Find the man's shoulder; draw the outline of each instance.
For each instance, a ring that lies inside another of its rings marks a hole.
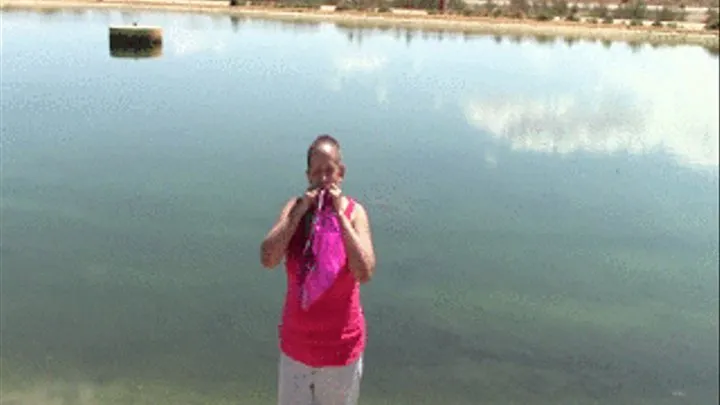
[[[367,211],[364,205],[354,197],[348,196],[348,204],[352,204],[352,209],[350,212],[350,216],[353,221],[359,218],[367,218]]]

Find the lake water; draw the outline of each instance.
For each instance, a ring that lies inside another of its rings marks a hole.
[[[259,244],[286,198],[304,189],[304,150],[317,133],[329,132],[341,139],[348,167],[346,190],[366,205],[372,220],[378,259],[377,276],[362,291],[370,332],[361,405],[573,404],[716,404],[718,395],[718,58],[698,47],[652,48],[584,41],[574,43],[413,33],[402,30],[360,31],[327,24],[291,23],[184,14],[93,11],[37,14],[14,11],[2,13],[2,295],[2,404],[269,404],[275,401],[278,323],[285,281],[282,271],[265,272],[259,264]],[[112,58],[108,49],[108,25],[136,21],[165,28],[163,55],[147,59]]]

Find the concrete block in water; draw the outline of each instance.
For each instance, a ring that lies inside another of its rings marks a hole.
[[[154,48],[162,46],[163,36],[162,28],[158,27],[130,25],[132,26],[111,26],[109,29],[109,40],[111,49],[141,49]]]

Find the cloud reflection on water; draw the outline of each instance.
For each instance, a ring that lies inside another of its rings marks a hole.
[[[500,97],[471,97],[463,106],[466,118],[470,124],[509,144],[514,149],[563,154],[581,151],[600,153],[624,152],[638,154],[660,151],[673,155],[681,165],[718,167],[719,118],[718,67],[703,54],[689,53],[683,57],[668,57],[673,50],[662,53],[650,50],[641,56],[643,60],[617,58],[596,60],[597,83],[594,89],[585,87],[580,83],[575,91],[555,91],[551,89],[546,94],[533,96],[509,92]],[[556,68],[555,64],[546,60],[545,74]]]
[[[193,25],[189,29],[174,20],[171,25],[165,29],[166,37],[170,39],[169,47],[174,56],[180,56],[193,54],[205,51],[210,51],[214,53],[222,53],[227,47],[226,41],[211,30],[203,29],[203,26],[198,27]],[[193,20],[198,25],[199,21]]]
[[[379,55],[363,53],[357,53],[336,57],[333,59],[333,76],[329,79],[328,86],[332,91],[342,91],[345,80],[349,77],[355,77],[361,74],[375,74],[384,69],[387,64],[387,58]],[[384,105],[389,102],[388,89],[382,78],[376,79],[376,83],[374,91],[378,105]]]
[[[332,90],[342,91],[341,82],[359,73],[372,74],[372,78],[363,77],[363,82],[375,88],[379,104],[389,103],[395,94],[428,90],[431,100],[416,100],[439,112],[451,100],[456,100],[468,124],[513,149],[556,154],[567,154],[576,152],[645,154],[658,152],[670,154],[682,165],[693,167],[718,167],[719,126],[718,63],[699,47],[639,47],[623,44],[607,49],[607,44],[568,41],[556,41],[551,45],[528,42],[499,44],[490,37],[479,40],[481,49],[461,49],[462,37],[445,38],[441,43],[432,40],[404,46],[395,38],[396,45],[386,45],[388,41],[366,35],[364,45],[355,56],[336,58]],[[459,86],[456,77],[465,77]],[[493,58],[486,57],[492,51]]]

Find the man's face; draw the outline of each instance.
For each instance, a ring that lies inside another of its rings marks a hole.
[[[336,149],[332,144],[326,143],[317,146],[311,154],[310,165],[307,171],[308,182],[313,186],[327,188],[333,184],[340,184],[344,176],[345,168],[339,161],[339,155]]]

